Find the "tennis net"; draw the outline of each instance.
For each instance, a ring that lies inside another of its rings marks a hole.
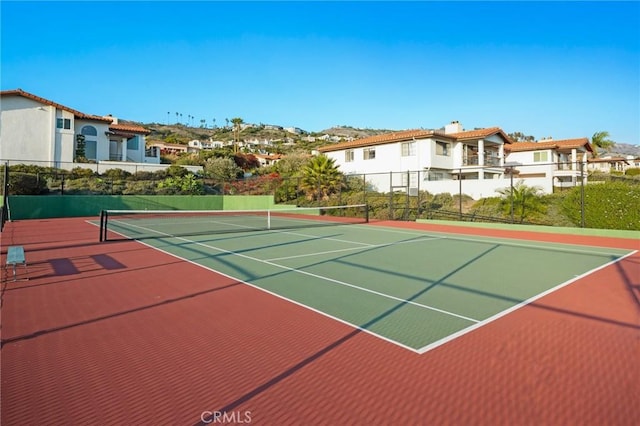
[[[266,230],[274,230],[363,223],[368,222],[368,206],[365,204],[353,205],[321,207],[280,208],[258,210],[102,210],[100,220],[100,241],[119,239],[138,239],[240,232]]]

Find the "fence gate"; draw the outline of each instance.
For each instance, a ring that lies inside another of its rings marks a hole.
[[[410,196],[419,196],[419,172],[413,171],[405,171],[407,172],[390,173],[390,196],[389,205],[390,209],[389,214],[391,220],[408,220],[410,209]],[[397,197],[398,193],[404,194],[404,197]]]

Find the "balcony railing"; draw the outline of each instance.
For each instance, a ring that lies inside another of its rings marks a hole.
[[[475,155],[469,155],[463,158],[463,166],[479,165],[479,156]],[[500,166],[500,158],[493,156],[484,156],[484,166]]]

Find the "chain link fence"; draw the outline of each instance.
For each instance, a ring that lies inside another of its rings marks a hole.
[[[111,169],[99,174],[89,169],[75,169],[69,170],[20,164],[3,165],[3,200],[10,194],[33,195],[245,195],[272,195],[276,203],[299,206],[320,206],[369,204],[371,219],[400,220],[434,219],[569,226],[594,227],[585,216],[586,211],[600,211],[600,215],[627,222],[620,229],[640,229],[634,216],[630,219],[626,217],[629,211],[640,211],[640,176],[626,177],[603,173],[589,173],[583,163],[544,163],[503,167],[468,167],[455,170],[428,170],[339,175],[333,180],[318,179],[312,185],[302,177],[281,176],[275,173],[245,177],[241,179],[217,179],[202,173],[194,174],[181,167],[175,166],[155,171],[142,170],[131,172],[119,169]],[[595,196],[597,185],[606,188],[609,201],[605,202]],[[3,201],[3,215],[8,212]]]

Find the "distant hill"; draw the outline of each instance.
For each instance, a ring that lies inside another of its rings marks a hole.
[[[323,134],[328,134],[332,136],[337,136],[347,138],[351,137],[357,139],[398,131],[397,130],[381,129],[361,129],[348,126],[336,126],[317,132]]]
[[[225,126],[214,128],[193,127],[182,124],[140,123],[121,120],[121,123],[129,123],[142,126],[152,131],[146,139],[150,142],[161,142],[185,144],[194,139],[203,140],[211,139],[222,141],[233,141],[233,132],[231,128]],[[343,125],[331,127],[318,132],[304,132],[300,134],[290,133],[283,129],[275,129],[262,126],[249,127],[241,131],[240,139],[268,139],[276,141],[301,141],[303,137],[328,135],[346,139],[352,138],[357,139],[398,131],[390,129],[364,129]],[[634,145],[622,143],[617,143],[608,151],[600,151],[598,155],[629,155],[640,156],[640,145]],[[309,148],[309,143],[301,144],[304,148]]]
[[[599,151],[599,156],[620,154],[621,155],[632,155],[640,158],[640,145],[634,145],[621,143],[617,143],[608,151]]]
[[[150,142],[160,142],[185,144],[194,139],[203,140],[211,139],[222,141],[233,141],[233,129],[225,126],[215,128],[193,127],[181,124],[142,123],[119,120],[123,124],[128,123],[143,126],[152,132],[145,138]],[[244,140],[250,139],[291,140],[296,141],[308,136],[316,137],[328,135],[346,139],[351,138],[358,139],[391,132],[395,130],[373,129],[363,129],[347,126],[336,126],[317,132],[304,132],[300,134],[294,134],[282,129],[273,128],[262,126],[244,128],[240,133],[240,138]]]

